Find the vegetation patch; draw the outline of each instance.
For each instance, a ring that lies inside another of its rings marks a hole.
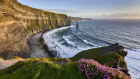
[[[75,57],[69,58],[73,61],[76,61],[82,58],[87,59],[92,59],[98,61],[100,64],[112,67],[115,65],[127,66],[126,65],[126,64],[124,60],[124,57],[119,54],[115,52],[110,54],[102,55],[100,55],[100,52],[104,51],[105,47],[100,47],[102,48],[97,48],[88,50],[81,52],[74,56]]]
[[[78,64],[74,62],[69,63],[61,65],[60,64],[56,64],[53,62],[59,61],[64,59],[61,58],[30,58],[25,61],[23,61],[19,62],[12,66],[6,69],[2,70],[0,70],[0,79],[19,79],[17,78],[24,79],[81,79],[80,72],[79,74]]]
[[[6,69],[0,70],[0,79],[19,79],[17,78],[24,79],[104,79],[102,78],[109,79],[129,79],[129,77],[127,75],[120,71],[116,69],[107,67],[103,65],[102,65],[95,61],[91,59],[82,59],[76,62],[71,62],[71,60],[64,58],[27,58],[29,59],[25,59],[25,61],[20,61],[18,62],[14,65]],[[64,62],[66,63],[61,63]]]
[[[40,25],[36,24],[31,24],[30,27],[29,25],[25,31],[26,33],[31,32],[35,31],[33,30],[40,31],[41,30]]]
[[[17,56],[13,56],[5,59],[10,59],[8,60],[12,59],[10,60],[15,59],[22,59],[22,58]]]
[[[2,56],[1,58],[0,56],[0,60],[3,60]]]
[[[98,59],[100,57],[99,54],[99,53],[103,51],[105,47],[101,47],[103,48],[97,48],[84,51],[81,52],[74,56],[75,57],[69,58],[73,61],[77,61],[82,58],[87,59]]]
[[[117,69],[109,67],[107,67],[98,63],[98,62],[91,59],[90,60],[84,59],[82,59],[78,61],[79,63],[79,69],[82,75],[83,79],[129,79],[131,78],[124,73],[125,72],[120,71]]]

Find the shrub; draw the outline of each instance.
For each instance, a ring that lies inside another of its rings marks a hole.
[[[130,79],[130,77],[128,76],[123,72],[117,69],[109,67],[107,67],[98,63],[98,62],[91,59],[87,60],[88,59],[80,59],[78,62],[78,67],[80,72],[83,76],[84,79]]]

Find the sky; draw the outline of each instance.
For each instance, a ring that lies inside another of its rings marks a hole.
[[[21,3],[25,5],[31,6],[32,7],[49,11],[59,13],[67,14],[68,16],[77,17],[89,18],[102,19],[140,19],[140,0],[17,0]]]

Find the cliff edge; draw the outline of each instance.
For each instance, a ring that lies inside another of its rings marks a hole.
[[[24,5],[23,5],[16,0],[0,0],[0,35],[0,57],[8,57],[15,56],[26,57],[30,57],[30,48],[27,43],[28,39],[34,34],[45,31],[56,28],[64,26],[69,26],[70,24],[70,20],[68,16],[64,14],[58,14],[51,12],[44,11],[40,9],[31,8],[31,7]]]

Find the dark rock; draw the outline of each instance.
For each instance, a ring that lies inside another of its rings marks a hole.
[[[102,53],[103,55],[106,54],[114,53],[114,52],[118,53],[124,57],[127,55],[127,51],[124,51],[124,49],[125,47],[121,45],[118,44],[120,43],[116,43],[112,45],[106,47]]]
[[[76,25],[77,29],[79,26],[78,22]]]
[[[129,76],[131,75],[128,73],[128,68],[124,67],[119,67],[118,69],[123,72]]]

